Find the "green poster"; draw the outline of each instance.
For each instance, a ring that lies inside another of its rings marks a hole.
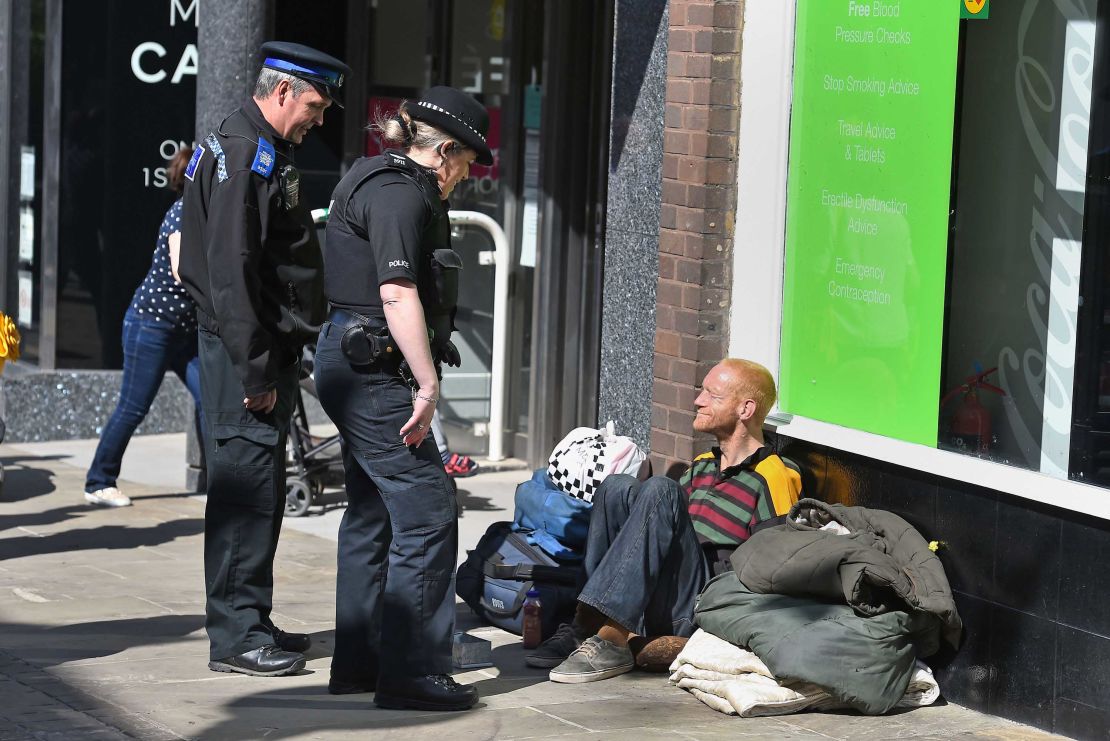
[[[936,445],[959,15],[953,4],[928,0],[798,0],[788,188],[787,243],[780,381],[782,408],[790,413],[922,444]]]

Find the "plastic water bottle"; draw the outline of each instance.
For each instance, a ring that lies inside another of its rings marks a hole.
[[[533,586],[527,593],[523,606],[523,621],[522,628],[523,648],[530,649],[538,647],[542,641],[542,621],[541,617],[542,605],[539,591]]]

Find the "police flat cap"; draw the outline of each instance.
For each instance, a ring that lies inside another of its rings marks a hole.
[[[427,90],[419,100],[408,104],[407,109],[412,118],[426,122],[445,132],[476,152],[477,164],[489,166],[493,162],[491,150],[486,140],[489,127],[489,114],[485,107],[470,95],[455,88],[446,86],[437,86]]]
[[[270,41],[261,45],[260,50],[263,61],[263,67],[286,73],[312,83],[330,98],[339,108],[343,107],[338,95],[345,80],[351,73],[351,68],[337,58],[320,51],[304,45],[290,42]]]

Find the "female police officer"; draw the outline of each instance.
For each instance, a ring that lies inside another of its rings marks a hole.
[[[492,154],[485,140],[489,120],[486,110],[470,96],[447,86],[429,89],[419,101],[403,103],[395,117],[378,119],[372,126],[403,148],[357,161],[335,189],[325,240],[325,291],[333,309],[319,336],[315,373],[320,402],[342,434],[348,505],[339,533],[335,644],[329,689],[334,694],[376,691],[375,703],[382,707],[451,710],[470,708],[477,700],[477,691],[449,678],[455,602],[452,588],[457,546],[457,511],[453,491],[428,428],[439,396],[438,363],[458,364],[458,355],[450,341],[460,259],[450,248],[446,198],[457,183],[467,177],[470,163],[492,164]]]

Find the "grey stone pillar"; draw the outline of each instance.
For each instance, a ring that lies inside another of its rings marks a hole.
[[[199,141],[216,127],[222,119],[251,94],[262,61],[257,57],[258,48],[272,33],[272,4],[261,0],[200,0],[200,25],[198,31],[198,66],[196,112],[197,140]]]
[[[12,315],[17,313],[17,286],[21,157],[21,145],[26,144],[29,100],[30,4],[27,0],[0,0],[0,309]]]
[[[262,0],[198,0],[201,4],[198,34],[198,69],[196,99],[196,140],[200,141],[251,94],[261,63],[258,54],[259,45],[271,37],[273,21],[271,4]],[[186,459],[188,489],[193,490],[203,489],[204,480],[201,472],[203,457],[195,425],[189,425]]]
[[[661,206],[661,181],[668,38],[667,0],[616,0],[612,85],[612,113],[605,244],[599,404],[599,424],[615,419],[618,431],[648,448],[651,426],[654,339],[656,330],[655,301],[659,270],[658,250]]]

